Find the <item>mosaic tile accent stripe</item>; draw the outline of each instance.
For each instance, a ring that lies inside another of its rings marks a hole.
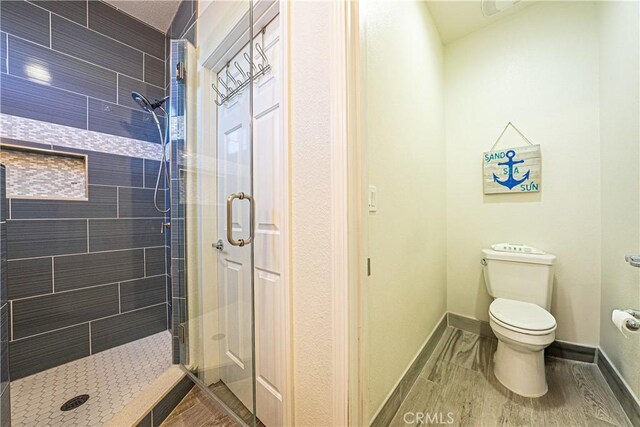
[[[77,200],[84,200],[88,199],[87,188],[87,173],[85,159],[41,152],[29,152],[21,150],[16,150],[6,147],[0,147],[0,162],[5,165],[7,172],[6,180],[7,184],[6,192],[8,198],[31,198]]]
[[[160,144],[118,136],[56,124],[5,114],[0,114],[0,137],[55,146],[72,148],[153,160],[160,160],[162,156],[162,148]]]

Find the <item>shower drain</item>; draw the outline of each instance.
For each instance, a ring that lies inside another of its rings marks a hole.
[[[88,394],[84,394],[72,398],[67,401],[61,406],[60,410],[63,411],[67,411],[75,409],[84,404],[88,400],[90,396]]]

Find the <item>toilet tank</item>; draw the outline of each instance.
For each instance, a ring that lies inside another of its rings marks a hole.
[[[484,249],[482,262],[483,266],[484,277],[488,292],[493,298],[505,298],[537,304],[546,310],[550,309],[553,286],[554,265],[556,257],[550,254],[542,253],[537,254],[496,251],[491,249]]]

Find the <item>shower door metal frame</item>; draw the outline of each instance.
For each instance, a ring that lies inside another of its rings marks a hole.
[[[213,118],[216,106],[215,102],[215,92],[210,88],[217,73],[224,64],[220,54],[221,50],[232,51],[239,45],[232,40],[241,38],[241,31],[237,28],[225,36],[226,47],[214,46],[212,41],[204,37],[198,48],[200,54],[198,76],[198,138],[211,141],[217,131],[216,122]],[[280,23],[279,36],[280,40],[287,40],[287,20],[289,5],[285,2],[274,0],[263,0],[255,2],[254,11],[256,17],[253,24],[255,34],[272,20],[274,16],[280,16]],[[282,349],[284,356],[284,377],[282,390],[283,412],[283,425],[293,425],[294,421],[293,406],[293,369],[291,348],[287,345]],[[290,311],[291,303],[290,276],[289,263],[285,262],[282,271],[283,285],[286,291],[286,298],[282,301],[284,317],[284,343],[291,343],[292,332]],[[280,66],[283,82],[280,94],[282,114],[281,126],[285,130],[288,114],[288,69],[286,65],[288,61],[288,43],[282,43]],[[282,138],[285,149],[281,160],[285,176],[289,177],[288,140],[288,132],[283,132]],[[282,233],[286,242],[288,242],[289,230],[289,213],[288,207],[282,211]],[[190,373],[191,378],[210,394],[217,401],[224,407],[226,407],[206,386],[198,377]],[[282,190],[286,200],[289,200],[289,183],[286,179]],[[285,259],[289,259],[289,245],[284,243],[281,256]],[[236,420],[240,421],[237,416],[227,408]],[[206,10],[199,18],[206,17]],[[219,236],[222,240],[226,240],[226,236]],[[223,242],[224,247],[230,243]],[[215,248],[216,242],[211,242]]]

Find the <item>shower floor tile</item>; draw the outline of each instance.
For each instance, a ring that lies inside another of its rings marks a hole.
[[[118,412],[144,387],[152,382],[163,372],[171,366],[171,337],[168,330],[160,333],[71,362],[12,382],[11,387],[12,427],[53,426],[100,426],[109,420]],[[85,404],[73,410],[64,412],[59,409],[68,399],[87,393],[91,397]]]

